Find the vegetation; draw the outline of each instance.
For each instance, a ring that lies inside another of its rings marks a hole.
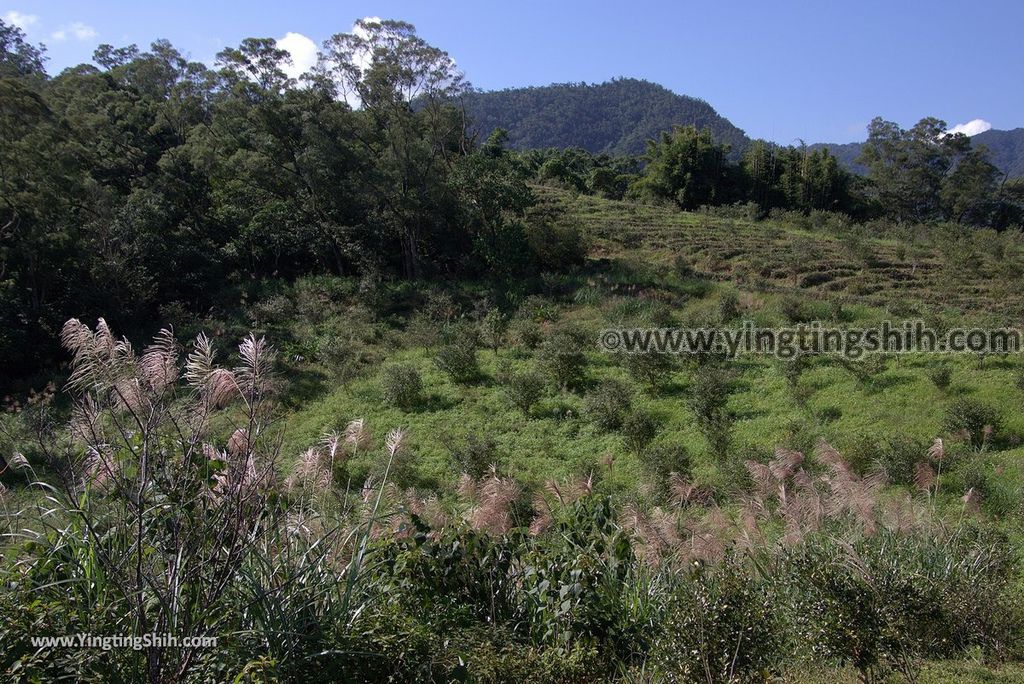
[[[829,153],[753,144],[737,155],[704,129],[684,126],[650,143],[646,163],[574,150],[511,152],[501,131],[476,145],[454,104],[467,87],[449,58],[401,22],[362,22],[359,31],[330,38],[318,69],[294,84],[283,75],[274,41],[253,38],[221,54],[217,70],[186,62],[163,41],[146,51],[100,46],[95,62],[49,78],[40,53],[15,29],[0,25],[1,215],[6,238],[0,252],[0,344],[6,385],[0,431],[0,673],[14,681],[539,681],[750,682],[1017,681],[1024,677],[1022,363],[1017,355],[869,355],[861,360],[809,353],[786,358],[606,353],[596,342],[606,328],[775,326],[812,321],[852,328],[920,318],[936,329],[1014,325],[1024,304],[1024,244],[1003,191],[986,184],[988,164],[932,120],[909,132],[876,121],[867,181],[847,176]],[[32,638],[80,634],[218,638],[215,645],[110,650],[36,645]]]

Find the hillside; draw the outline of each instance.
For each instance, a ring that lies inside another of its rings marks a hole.
[[[1011,130],[990,130],[977,135],[971,140],[976,144],[985,144],[990,150],[992,163],[1010,177],[1024,177],[1024,128],[1016,128]]]
[[[647,140],[677,124],[710,128],[718,140],[729,144],[737,155],[748,143],[746,135],[703,100],[676,94],[657,84],[635,79],[618,79],[600,84],[562,84],[471,93],[465,96],[465,106],[475,132],[483,138],[498,126],[509,130],[511,146],[518,149],[557,147],[580,147],[594,153],[625,154],[642,154]]]

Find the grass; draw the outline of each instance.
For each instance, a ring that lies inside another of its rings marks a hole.
[[[895,316],[877,302],[900,302],[927,318],[966,321],[955,309],[956,303],[921,280],[917,298],[905,298],[904,262],[892,267],[887,255],[898,250],[895,240],[869,241],[884,258],[880,266],[862,268],[861,276],[880,285],[870,296],[828,286],[791,287],[785,274],[752,282],[729,280],[730,274],[797,236],[815,241],[819,260],[803,267],[812,273],[836,261],[838,238],[766,222],[736,220],[542,190],[542,199],[564,210],[563,220],[581,222],[592,241],[592,260],[578,276],[567,278],[545,300],[558,319],[552,325],[581,327],[594,333],[605,326],[662,311],[677,325],[712,318],[724,291],[740,293],[741,317],[765,326],[783,324],[782,301],[795,295],[822,318],[841,312],[834,326],[867,326]],[[487,349],[478,352],[483,377],[469,384],[454,384],[433,365],[434,350],[403,331],[406,318],[398,317],[376,325],[359,352],[368,361],[356,378],[341,382],[320,381],[320,389],[303,396],[303,385],[291,389],[299,395],[285,421],[285,458],[298,454],[322,434],[360,416],[365,419],[379,442],[392,426],[406,426],[415,456],[415,479],[423,486],[448,490],[457,479],[448,448],[470,434],[487,434],[494,440],[502,469],[530,486],[576,474],[597,473],[618,489],[633,490],[638,484],[639,466],[617,433],[600,431],[582,415],[583,392],[550,391],[524,418],[511,404],[495,379],[499,359],[520,370],[535,365],[531,352],[507,344],[496,356]],[[943,360],[953,368],[952,386],[941,391],[926,376],[934,356],[910,355],[888,359],[884,368],[867,382],[860,381],[835,358],[812,359],[799,379],[797,392],[790,389],[778,369],[768,359],[749,357],[732,362],[739,376],[728,406],[734,416],[733,443],[736,452],[763,459],[777,446],[805,448],[822,437],[844,452],[868,441],[904,436],[927,442],[942,434],[942,419],[950,400],[967,395],[996,406],[1003,417],[1003,450],[998,458],[1018,488],[1021,450],[1008,448],[1024,434],[1024,394],[1014,383],[1024,364],[1016,357],[988,359],[982,367],[973,356],[951,356]],[[595,349],[588,351],[587,386],[614,377],[634,387],[634,407],[650,410],[661,426],[655,442],[681,443],[694,456],[695,474],[709,484],[725,485],[726,476],[710,454],[686,401],[690,372],[681,368],[659,393],[631,382],[613,358]],[[383,360],[413,364],[423,377],[427,397],[420,407],[407,412],[387,405],[381,396],[379,374]],[[679,254],[698,264],[713,258],[718,267],[681,279],[670,266]],[[969,317],[973,321],[1001,319],[998,306]],[[616,458],[610,472],[601,462],[609,454]],[[993,301],[979,299],[982,309]],[[971,280],[965,290],[979,286]]]
[[[851,328],[911,317],[939,323],[1003,325],[1024,302],[1021,295],[997,284],[995,258],[983,252],[979,270],[952,273],[936,245],[910,250],[901,240],[864,238],[874,257],[871,263],[857,263],[842,235],[771,221],[754,221],[606,200],[539,188],[542,201],[560,212],[560,221],[580,223],[590,241],[591,258],[578,272],[541,278],[513,293],[480,282],[448,287],[458,322],[476,321],[475,305],[485,298],[521,319],[535,317],[546,335],[564,328],[583,329],[590,340],[584,386],[570,391],[551,386],[526,416],[512,404],[498,380],[503,363],[516,371],[540,368],[534,351],[510,340],[497,351],[477,350],[481,376],[467,383],[455,383],[435,365],[438,322],[420,317],[443,288],[433,285],[385,284],[375,305],[363,303],[352,279],[307,279],[294,285],[272,283],[247,298],[260,306],[226,304],[221,318],[194,323],[232,340],[254,327],[281,351],[282,467],[286,472],[306,449],[353,419],[364,418],[377,448],[362,450],[347,467],[356,490],[368,473],[380,470],[385,435],[394,428],[406,428],[410,469],[403,479],[413,486],[451,496],[461,475],[450,452],[473,434],[493,440],[495,465],[530,492],[550,481],[593,474],[608,492],[629,499],[644,491],[643,471],[618,430],[601,430],[584,412],[586,394],[607,379],[629,385],[633,408],[653,414],[659,427],[653,445],[682,445],[691,456],[693,481],[716,492],[724,503],[736,491],[744,458],[765,462],[777,446],[809,451],[820,438],[871,466],[878,443],[903,436],[925,445],[940,436],[956,447],[943,483],[943,506],[957,512],[970,469],[976,465],[1002,491],[1000,502],[983,502],[983,511],[1020,546],[1020,495],[1024,488],[1024,392],[1016,382],[1024,367],[1021,358],[946,357],[953,381],[942,390],[928,377],[935,356],[918,354],[890,358],[871,376],[860,377],[838,358],[811,358],[793,387],[773,360],[750,356],[729,362],[736,378],[726,407],[733,418],[730,454],[724,459],[712,454],[688,401],[695,367],[684,362],[654,390],[631,379],[616,358],[597,349],[597,331],[614,326],[667,327],[717,323],[724,298],[735,294],[740,319],[765,327],[784,325],[789,301],[798,301],[808,317]],[[980,453],[969,451],[942,429],[949,404],[965,396],[995,406],[1003,421],[995,442]],[[959,661],[927,663],[918,681],[1024,682],[1024,668]],[[423,400],[407,411],[388,404],[381,389],[382,369],[396,362],[414,367],[423,379]],[[853,671],[800,669],[785,676],[795,682],[856,681]],[[217,418],[219,433],[230,433],[231,412]],[[342,342],[331,354],[322,353],[324,339]],[[693,272],[675,268],[679,257]]]

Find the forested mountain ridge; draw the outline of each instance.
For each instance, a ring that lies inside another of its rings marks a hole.
[[[464,95],[465,109],[474,130],[482,140],[497,127],[509,131],[509,145],[516,149],[532,149],[553,147],[580,147],[592,153],[634,155],[643,154],[647,140],[657,138],[661,132],[671,130],[674,125],[694,125],[699,129],[708,127],[718,142],[729,144],[732,155],[738,155],[750,142],[744,132],[718,113],[705,101],[673,92],[657,84],[632,78],[622,78],[599,84],[570,83],[536,87],[513,88],[489,92],[475,91]]]
[[[702,99],[674,93],[663,86],[640,79],[620,78],[599,84],[567,83],[536,87],[510,88],[497,91],[474,91],[464,94],[463,101],[472,132],[482,141],[497,127],[508,130],[510,147],[521,150],[578,147],[594,154],[639,155],[645,153],[647,141],[678,125],[693,125],[699,129],[708,128],[716,141],[730,146],[730,159],[736,161],[751,142],[746,134]],[[990,130],[972,137],[973,145],[985,144],[989,149],[992,163],[1010,178],[1024,177],[1024,127],[1010,130]],[[867,174],[867,168],[858,162],[863,143],[815,143],[808,146],[811,150],[827,148],[843,167],[859,175]]]

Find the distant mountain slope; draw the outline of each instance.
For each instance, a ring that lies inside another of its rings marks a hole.
[[[817,149],[826,148],[832,156],[836,157],[840,165],[856,174],[863,175],[867,175],[867,169],[856,161],[861,153],[862,147],[862,143],[854,143],[841,144],[818,143],[807,146],[812,150]]]
[[[1024,127],[1010,130],[998,130],[992,129],[974,136],[971,141],[976,145],[985,144],[990,150],[992,163],[1010,177],[1024,177]]]
[[[617,79],[601,84],[562,84],[471,93],[465,96],[465,105],[472,129],[484,138],[498,126],[509,130],[510,146],[519,149],[554,147],[580,147],[594,153],[627,154],[635,155],[645,152],[645,141],[677,125],[695,125],[699,128],[709,127],[717,140],[730,145],[737,156],[749,142],[744,132],[720,115],[706,101],[676,94],[657,84],[635,79]]]
[[[976,135],[971,138],[972,144],[977,145],[984,144],[989,148],[991,161],[998,169],[1012,178],[1024,176],[1024,127],[1010,130],[999,130],[993,129]],[[833,144],[827,143],[817,143],[808,147],[815,148],[827,148],[839,161],[844,167],[858,174],[866,174],[867,169],[855,162],[861,153],[862,143]]]

